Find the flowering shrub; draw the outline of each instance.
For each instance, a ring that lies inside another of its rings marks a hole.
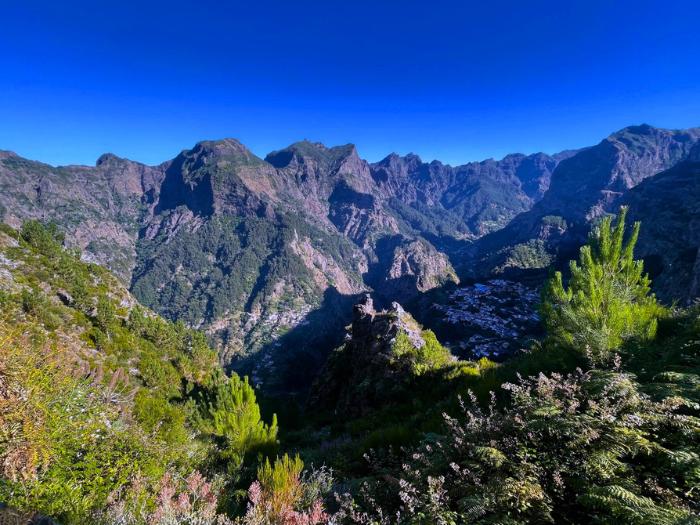
[[[494,398],[487,409],[481,409],[473,398],[459,418],[446,417],[448,435],[434,443],[427,443],[414,453],[406,465],[395,494],[393,511],[387,498],[378,503],[371,491],[355,499],[346,497],[336,518],[340,523],[407,523],[411,524],[492,523],[552,523],[585,521],[585,517],[594,514],[606,523],[691,523],[693,514],[693,492],[698,486],[700,420],[686,412],[698,409],[697,405],[676,397],[657,402],[643,394],[632,376],[620,371],[580,371],[568,376],[544,375],[504,386],[510,393],[510,408],[498,410]]]
[[[217,513],[217,489],[196,470],[184,479],[167,472],[160,482],[155,507],[148,505],[145,488],[140,480],[135,480],[129,492],[109,507],[107,511],[96,517],[94,521],[104,525],[232,525],[233,522],[224,516]]]
[[[320,525],[328,523],[330,517],[325,511],[322,500],[323,495],[330,490],[332,479],[328,470],[324,469],[302,474],[303,462],[297,457],[291,458],[286,454],[280,459],[276,459],[272,465],[268,459],[258,470],[258,478],[250,487],[248,493],[250,502],[246,513],[240,522],[243,525]]]

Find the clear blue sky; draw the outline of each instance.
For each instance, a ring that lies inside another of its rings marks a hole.
[[[633,1],[620,0],[350,1],[175,1],[0,1],[0,148],[55,164],[92,163],[106,151],[148,163],[158,163],[204,139],[237,137],[259,155],[308,137],[330,145],[354,142],[364,157],[375,161],[393,151],[454,163],[501,156],[509,152],[550,152],[595,143],[618,127],[645,122],[656,126],[680,128],[700,125],[700,4],[697,0]]]

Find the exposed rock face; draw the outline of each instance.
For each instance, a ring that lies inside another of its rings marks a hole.
[[[401,360],[396,352],[395,345],[399,334],[404,334],[415,348],[423,348],[426,344],[420,326],[397,302],[393,302],[388,310],[376,311],[371,297],[368,293],[353,309],[352,323],[344,345],[333,353],[314,386],[309,402],[311,406],[334,407],[337,412],[349,415],[359,415],[373,407],[377,407],[391,399],[392,392],[398,392],[405,388],[411,378],[410,362]]]
[[[164,173],[164,166],[150,167],[108,154],[101,156],[94,168],[79,166],[54,167],[38,162],[27,160],[5,151],[0,157],[0,214],[5,222],[16,228],[27,218],[56,221],[68,232],[67,240],[70,245],[77,246],[92,260],[108,266],[124,280],[128,280],[136,260],[135,246],[140,227],[157,200]]]
[[[405,239],[399,236],[383,238],[376,246],[378,261],[371,266],[367,281],[375,290],[388,299],[407,300],[414,296],[416,290],[423,292],[439,287],[451,282],[458,284],[459,280],[446,255],[438,251],[430,244],[422,239],[414,240]]]
[[[637,256],[644,257],[646,269],[651,275],[657,295],[666,302],[678,301],[683,304],[689,303],[700,296],[700,142],[691,152],[687,159],[670,169],[645,180],[625,195],[622,202],[630,207],[629,212],[631,219],[641,221],[642,225],[636,251]]]
[[[429,224],[437,235],[449,235],[453,237],[474,238],[502,227],[516,214],[528,209],[539,200],[548,187],[551,174],[560,161],[574,153],[565,152],[554,156],[549,156],[541,153],[528,156],[517,154],[507,156],[500,161],[488,160],[454,167],[435,161],[425,164],[418,156],[411,154],[403,157],[393,154],[372,166],[372,175],[383,196],[394,201],[392,206],[398,216],[414,227],[422,222]]]
[[[624,194],[644,180],[672,167],[686,157],[700,136],[700,128],[678,131],[663,130],[643,125],[626,128],[610,136],[596,146],[581,151],[560,163],[552,174],[550,187],[541,200],[528,211],[517,216],[503,229],[479,239],[466,253],[464,271],[470,275],[479,276],[511,270],[528,270],[545,268],[558,258],[565,259],[572,257],[580,244],[585,241],[590,222],[605,213],[615,212]]]
[[[321,305],[329,288],[348,298],[369,288],[372,278],[379,283],[401,282],[402,294],[409,296],[456,277],[446,256],[412,232],[404,232],[371,175],[371,166],[360,158],[353,145],[330,148],[305,141],[273,153],[263,161],[234,139],[201,142],[160,166],[150,167],[107,154],[99,158],[95,167],[76,166],[54,167],[21,158],[7,151],[0,155],[0,216],[16,228],[28,217],[55,221],[66,231],[68,242],[82,249],[84,258],[111,267],[144,303],[169,317],[206,330],[220,346],[224,362],[231,363],[272,344],[275,340],[305,321],[305,316]],[[391,238],[391,250],[385,253],[377,248],[384,238]]]
[[[522,268],[542,268],[570,254],[586,236],[590,220],[617,207],[623,195],[640,182],[684,159],[700,136],[700,130],[670,131],[641,126],[624,129],[590,149],[553,155],[510,155],[499,161],[489,160],[452,167],[436,161],[426,163],[414,155],[390,155],[374,165],[362,160],[352,144],[330,148],[304,140],[260,159],[235,139],[201,142],[159,166],[147,166],[106,153],[92,166],[53,167],[0,151],[0,218],[14,226],[29,218],[54,220],[66,231],[68,243],[81,249],[85,258],[110,267],[142,302],[168,317],[205,329],[220,348],[223,362],[258,370],[251,356],[260,350],[277,366],[281,338],[314,320],[313,331],[323,331],[328,323],[328,304],[337,305],[370,288],[386,301],[405,300],[458,279],[454,267],[469,277]],[[296,340],[300,352],[314,353],[305,340]],[[662,284],[671,295],[679,290],[675,284]],[[639,243],[655,247],[655,241],[643,239]],[[688,276],[689,290],[697,290]],[[681,263],[666,261],[666,268]],[[678,261],[692,258],[688,252]]]

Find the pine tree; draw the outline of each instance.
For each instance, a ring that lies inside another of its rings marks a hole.
[[[622,206],[616,225],[612,225],[612,217],[605,217],[591,235],[588,244],[580,248],[579,262],[570,261],[571,278],[566,288],[563,282],[562,275],[559,271],[550,279],[545,289],[542,311],[544,324],[550,336],[556,337],[590,356],[594,363],[603,363],[609,359],[614,349],[630,338],[650,338],[654,336],[658,317],[662,310],[650,290],[650,280],[644,272],[642,260],[634,260],[633,252],[639,234],[640,222],[635,223],[631,234],[625,243],[625,222],[627,209]]]
[[[276,447],[278,430],[276,415],[273,415],[271,425],[265,424],[261,417],[260,408],[257,403],[255,393],[247,378],[242,379],[234,373],[229,379],[218,385],[215,402],[211,404],[209,409],[213,424],[214,434],[224,438],[226,442],[226,449],[225,456],[230,460],[233,467],[237,467],[241,462],[246,454],[257,451],[270,451]]]

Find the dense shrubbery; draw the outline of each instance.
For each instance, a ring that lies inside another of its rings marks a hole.
[[[49,514],[65,524],[99,521],[129,524],[216,523],[216,490],[223,486],[234,494],[245,459],[253,469],[259,454],[270,454],[276,447],[276,424],[264,425],[252,388],[237,376],[226,377],[202,334],[164,320],[138,306],[111,275],[99,267],[80,262],[74,253],[64,250],[56,230],[30,220],[18,234],[6,228],[0,235],[0,245],[5,263],[0,290],[0,470],[0,501],[12,506]],[[216,482],[214,486],[195,471],[199,469]]]
[[[700,460],[698,453],[700,425],[696,417],[683,413],[691,404],[678,398],[656,403],[642,393],[633,377],[623,372],[594,370],[563,376],[556,374],[504,385],[511,395],[509,408],[501,409],[493,402],[483,410],[473,398],[458,418],[447,417],[448,435],[424,446],[414,454],[400,477],[395,503],[400,523],[579,523],[591,516],[604,523],[691,523],[693,491],[697,489]],[[342,515],[350,523],[394,523],[393,515],[385,508],[361,508],[356,502],[345,505]]]
[[[343,496],[335,521],[342,523],[382,524],[525,523],[695,523],[700,517],[700,483],[700,313],[697,309],[672,315],[664,311],[649,293],[649,283],[632,255],[638,226],[624,245],[624,209],[614,230],[610,219],[605,219],[582,251],[581,266],[572,264],[572,279],[565,288],[561,275],[554,277],[545,296],[544,310],[549,337],[541,346],[487,376],[479,375],[473,386],[507,377],[518,378],[502,385],[503,395],[494,393],[487,402],[469,393],[457,417],[445,415],[445,432],[427,437],[420,447],[397,454],[371,454],[367,470],[373,475],[361,490]],[[563,373],[538,374],[525,380],[516,372],[537,369],[563,369]],[[658,336],[655,327],[662,316]],[[587,369],[575,369],[575,363]]]

